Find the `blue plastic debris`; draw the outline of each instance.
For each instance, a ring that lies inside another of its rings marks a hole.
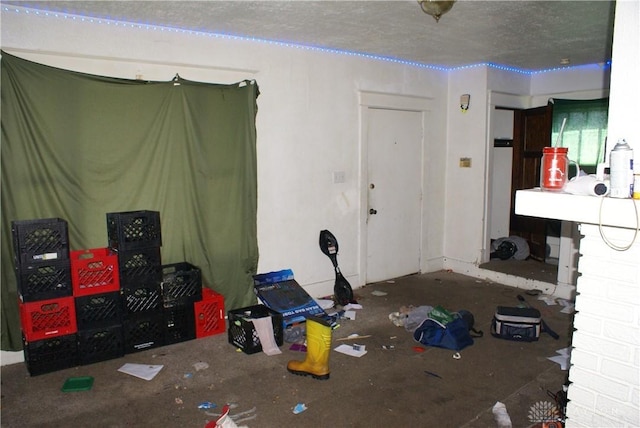
[[[214,403],[206,401],[199,404],[198,407],[200,409],[211,409],[216,407],[218,406]]]
[[[308,409],[304,403],[299,403],[294,407],[293,412],[294,414],[298,414]]]

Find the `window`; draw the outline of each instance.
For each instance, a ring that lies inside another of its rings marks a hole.
[[[567,147],[570,159],[577,162],[586,173],[595,173],[596,164],[604,162],[608,115],[608,98],[589,100],[575,100],[553,99],[552,146]],[[558,138],[565,118],[566,122],[560,139]]]

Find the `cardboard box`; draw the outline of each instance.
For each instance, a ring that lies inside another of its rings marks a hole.
[[[327,316],[326,312],[322,309],[308,293],[298,284],[291,269],[287,269],[268,273],[254,275],[254,290],[261,303],[273,310],[279,313],[283,316],[283,323],[285,328],[305,321],[307,316],[312,315],[323,317]]]

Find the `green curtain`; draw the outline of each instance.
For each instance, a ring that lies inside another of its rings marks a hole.
[[[554,146],[567,147],[569,158],[577,162],[588,172],[595,172],[595,166],[604,161],[605,145],[607,133],[608,113],[608,98],[581,100],[553,99],[552,142]],[[566,118],[565,124],[561,139],[557,140],[563,123]]]
[[[31,62],[2,52],[1,67],[1,252],[1,349],[22,350],[11,221],[59,217],[68,221],[71,250],[107,247],[106,213],[145,210],[160,211],[162,231],[162,264],[186,261],[201,268],[204,285],[224,295],[227,310],[256,303],[252,278],[256,272],[258,260],[257,233],[256,118],[258,90],[256,82],[246,81],[230,85],[198,83],[179,78],[166,82],[148,82],[101,77],[63,70]]]

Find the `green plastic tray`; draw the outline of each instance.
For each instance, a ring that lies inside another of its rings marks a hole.
[[[62,392],[69,392],[86,391],[91,389],[93,385],[94,378],[90,376],[86,376],[82,377],[72,377],[67,379],[64,384],[62,388]]]

